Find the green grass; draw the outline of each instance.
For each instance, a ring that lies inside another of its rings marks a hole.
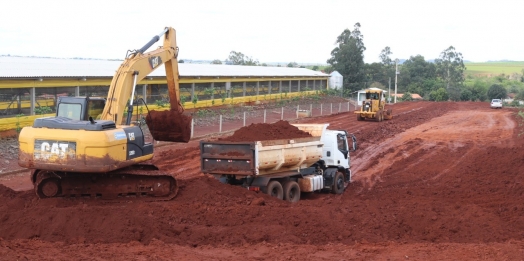
[[[510,75],[514,73],[522,74],[522,72],[524,69],[524,61],[520,61],[518,62],[495,62],[473,63],[464,63],[467,69],[465,72],[466,75],[472,75],[479,76],[483,75],[490,76],[496,76],[501,74]]]

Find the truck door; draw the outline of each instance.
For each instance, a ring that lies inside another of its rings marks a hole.
[[[347,160],[348,149],[347,145],[346,136],[342,134],[338,134],[337,137],[337,145],[338,149],[345,157]]]

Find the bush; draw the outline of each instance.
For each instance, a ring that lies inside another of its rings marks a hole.
[[[445,101],[449,100],[449,96],[447,90],[444,88],[439,88],[438,90],[430,92],[429,99],[431,101]]]
[[[488,99],[503,99],[507,97],[507,91],[502,85],[498,84],[495,84],[491,85],[487,92],[487,95]]]
[[[401,99],[403,101],[411,101],[413,100],[412,95],[410,92],[405,92],[407,93],[404,93]]]
[[[35,114],[39,115],[52,113],[52,109],[50,107],[44,106],[39,106],[41,107],[36,107],[35,110]]]

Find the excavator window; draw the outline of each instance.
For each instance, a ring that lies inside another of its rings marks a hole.
[[[75,120],[81,120],[81,116],[82,106],[81,104],[73,103],[59,103],[58,109],[57,112],[57,116],[66,117]]]
[[[102,113],[105,105],[105,100],[102,100],[98,99],[96,100],[88,100],[88,114],[87,118],[91,117],[94,119],[100,119]]]

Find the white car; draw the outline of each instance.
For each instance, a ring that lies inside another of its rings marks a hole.
[[[491,108],[496,108],[494,109],[498,108],[501,109],[502,107],[502,100],[500,99],[492,99],[491,104]]]

